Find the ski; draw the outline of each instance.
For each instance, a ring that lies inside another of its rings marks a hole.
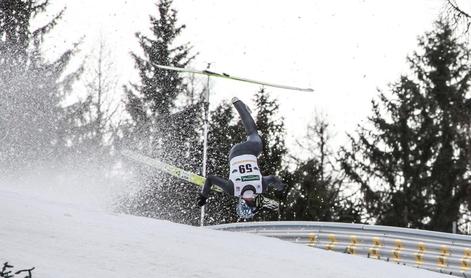
[[[162,162],[158,160],[138,153],[130,150],[123,150],[121,153],[125,156],[133,160],[147,165],[169,174],[173,176],[192,183],[201,187],[204,185],[205,179],[204,177],[198,175],[188,171],[186,171],[175,166]],[[216,191],[222,191],[220,188],[216,187]]]
[[[190,73],[199,74],[208,76],[213,77],[224,78],[244,82],[261,85],[290,90],[294,90],[308,92],[313,92],[314,90],[310,88],[301,88],[292,86],[282,85],[254,80],[235,76],[224,73],[219,73],[207,70],[199,70],[188,68],[183,68],[153,64],[158,68],[176,71]]]
[[[120,152],[124,156],[132,160],[146,165],[154,168],[178,178],[184,180],[201,187],[204,185],[205,179],[204,177],[169,164],[162,162],[158,160],[141,154],[131,150],[124,150]],[[264,197],[263,200],[263,207],[273,210],[277,209],[279,205],[277,201]],[[219,192],[223,191],[222,189],[216,186],[212,186],[212,190]]]

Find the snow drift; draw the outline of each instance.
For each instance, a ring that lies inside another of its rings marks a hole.
[[[52,200],[46,196],[34,195],[0,187],[0,265],[8,261],[15,269],[35,267],[33,277],[63,278],[68,277],[203,277],[207,278],[234,277],[330,277],[334,278],[373,277],[444,277],[445,275],[424,270],[301,246],[276,239],[247,234],[217,231],[206,228],[188,226],[152,219],[112,213],[59,200]]]

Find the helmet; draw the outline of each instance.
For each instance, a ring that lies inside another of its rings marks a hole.
[[[236,210],[237,214],[240,218],[247,219],[248,219],[252,218],[255,214],[256,208],[255,206],[251,206],[251,204],[242,198],[239,198],[239,201],[236,207]]]

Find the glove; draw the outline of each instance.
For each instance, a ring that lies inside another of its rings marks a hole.
[[[285,189],[287,188],[287,184],[284,183],[283,182],[279,188],[275,188],[275,189],[274,193],[276,198],[281,199],[282,199],[285,193]]]
[[[285,183],[282,183],[282,189],[279,191],[283,191],[289,186]]]
[[[264,198],[261,194],[258,194],[255,198],[255,200],[256,208],[259,209],[263,207],[264,203],[263,204]]]
[[[203,206],[205,205],[207,201],[207,197],[206,197],[200,193],[199,194],[197,201],[198,206],[202,207]]]

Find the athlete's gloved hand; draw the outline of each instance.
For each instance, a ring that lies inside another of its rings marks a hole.
[[[198,206],[202,207],[203,206],[205,205],[207,201],[207,197],[206,197],[200,193],[199,194],[197,201]]]
[[[282,186],[280,191],[284,191],[287,187],[288,185],[286,183],[282,183]]]
[[[281,200],[283,197],[285,193],[285,189],[287,188],[287,184],[283,183],[281,183],[281,186],[277,188],[275,188],[274,195],[275,193],[275,197]]]
[[[274,186],[273,186],[276,192],[280,192],[284,191],[287,187],[287,184],[286,184],[282,182],[278,182],[280,183],[275,183]]]

